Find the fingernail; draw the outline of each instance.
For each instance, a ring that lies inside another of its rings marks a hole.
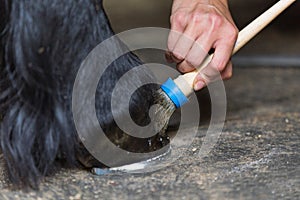
[[[206,84],[202,81],[197,81],[199,82],[196,82],[194,86],[194,90],[198,91],[199,90],[205,87]]]

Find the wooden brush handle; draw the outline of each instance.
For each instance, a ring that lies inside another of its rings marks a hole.
[[[280,0],[274,5],[258,17],[248,25],[242,30],[240,31],[235,46],[233,50],[232,55],[236,53],[239,50],[256,35],[272,21],[281,13],[293,3],[297,0]],[[213,57],[213,53],[212,55],[207,56],[197,70],[194,71],[183,75],[178,76],[174,81],[176,84],[187,97],[193,92],[193,83],[196,76],[201,69],[209,64]]]

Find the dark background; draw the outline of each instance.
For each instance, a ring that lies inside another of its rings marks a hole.
[[[238,53],[237,55],[279,55],[298,56],[300,52],[300,25],[299,27],[300,19],[300,3],[296,1],[296,3],[275,20],[275,21]],[[104,3],[113,27],[116,32],[139,27],[149,26],[169,28],[169,19],[172,2],[172,0],[122,0],[106,0]],[[234,19],[237,25],[240,30],[264,11],[278,1],[271,0],[254,0],[250,1],[234,0],[230,1],[230,7]]]

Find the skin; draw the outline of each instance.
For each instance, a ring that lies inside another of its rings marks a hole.
[[[173,0],[172,10],[170,19],[171,29],[168,40],[168,50],[166,53],[166,57],[169,62],[176,62],[178,71],[185,73],[195,70],[201,63],[211,49],[214,49],[214,55],[210,64],[199,72],[194,82],[194,89],[199,90],[206,86],[210,82],[214,80],[217,74],[221,74],[221,79],[229,79],[232,75],[232,64],[230,60],[231,54],[238,35],[238,30],[231,16],[228,6],[227,0]]]

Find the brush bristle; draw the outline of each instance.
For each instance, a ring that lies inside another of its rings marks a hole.
[[[160,105],[158,109],[156,110],[155,117],[156,123],[158,127],[164,127],[160,129],[159,134],[165,134],[168,124],[170,118],[176,109],[176,107],[174,103],[173,102],[162,89],[159,89],[155,94],[155,102],[153,103]]]

